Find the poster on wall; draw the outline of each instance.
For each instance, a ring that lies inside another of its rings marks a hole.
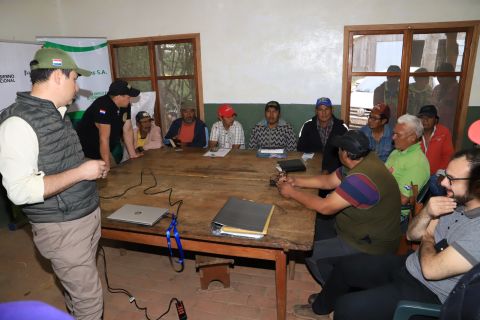
[[[50,37],[43,36],[37,37],[37,41],[44,42],[44,47],[54,48],[58,48],[69,53],[80,68],[86,69],[92,71],[91,77],[79,77],[77,81],[80,90],[74,103],[68,109],[68,113],[81,111],[81,114],[93,101],[100,96],[105,95],[111,82],[111,73],[109,59],[107,42],[106,38],[79,38],[57,37]]]
[[[0,41],[0,111],[11,105],[15,101],[17,92],[22,91],[31,91],[30,72],[29,62],[33,59],[35,53],[41,46],[41,44],[29,42],[20,42]]]

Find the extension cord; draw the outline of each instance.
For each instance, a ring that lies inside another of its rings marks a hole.
[[[181,300],[177,300],[176,303],[176,308],[179,320],[187,320],[187,316],[185,308],[182,301]]]

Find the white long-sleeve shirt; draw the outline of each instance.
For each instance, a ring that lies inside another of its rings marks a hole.
[[[38,162],[39,148],[37,136],[33,129],[26,121],[19,117],[13,117],[7,118],[0,126],[0,172],[3,178],[2,183],[7,191],[9,199],[16,205],[38,203],[44,201],[44,185],[43,178],[46,174],[38,169]],[[66,107],[61,107],[57,110],[64,116],[66,112]]]

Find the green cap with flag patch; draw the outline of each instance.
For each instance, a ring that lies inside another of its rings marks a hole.
[[[33,60],[30,65],[30,70],[43,69],[69,69],[75,71],[82,76],[90,76],[92,73],[89,71],[78,67],[73,59],[64,51],[60,49],[54,48],[40,48],[36,53]]]

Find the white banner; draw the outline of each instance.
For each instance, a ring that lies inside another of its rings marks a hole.
[[[73,104],[68,110],[68,112],[83,111],[88,108],[93,101],[100,96],[105,95],[111,82],[111,73],[109,59],[107,42],[106,38],[74,38],[52,37],[37,37],[37,41],[45,42],[43,47],[49,47],[58,48],[68,52],[80,68],[86,69],[92,71],[91,77],[79,77],[77,81],[80,88],[77,98]]]
[[[35,52],[41,47],[41,44],[31,43],[7,42],[0,42],[0,111],[15,102],[16,93],[20,91],[31,91],[30,73],[30,69],[29,65],[34,56]]]

